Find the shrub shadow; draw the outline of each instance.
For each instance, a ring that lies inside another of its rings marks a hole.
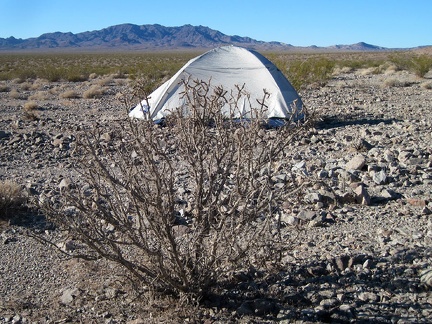
[[[307,263],[292,265],[274,275],[262,273],[243,273],[243,279],[248,279],[223,288],[218,294],[208,294],[202,302],[203,307],[224,309],[238,317],[254,322],[258,319],[274,321],[304,321],[316,323],[377,323],[418,322],[425,310],[432,312],[432,305],[425,299],[417,298],[418,294],[427,291],[427,287],[421,285],[418,273],[421,269],[416,269],[412,261],[427,256],[427,249],[412,249],[404,248],[394,255],[385,257],[374,255],[339,256],[329,261],[314,261]],[[344,271],[337,267],[344,262],[351,262]],[[362,265],[368,259],[369,265],[362,269]]]
[[[325,116],[321,118],[321,120],[316,122],[315,127],[318,129],[329,129],[349,126],[358,125],[377,125],[381,123],[388,125],[396,122],[400,122],[400,120],[395,118],[377,118],[373,116],[369,117],[359,116],[353,115],[347,114],[349,115],[341,115]]]

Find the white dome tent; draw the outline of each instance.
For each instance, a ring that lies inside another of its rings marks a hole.
[[[170,79],[164,83],[133,109],[129,113],[130,117],[143,119],[148,117],[156,121],[164,118],[172,111],[179,108],[183,108],[186,103],[183,93],[185,88],[182,80],[197,80],[211,83],[211,87],[219,86],[228,91],[236,89],[236,86],[244,87],[250,97],[239,102],[242,107],[237,107],[240,116],[233,116],[239,118],[250,116],[247,111],[259,107],[258,100],[262,100],[265,90],[270,94],[265,103],[267,107],[264,118],[290,119],[297,121],[303,118],[303,104],[297,92],[283,74],[275,65],[262,55],[254,51],[235,46],[224,46],[209,51],[191,60],[186,64]],[[222,107],[222,112],[229,112],[229,107]]]

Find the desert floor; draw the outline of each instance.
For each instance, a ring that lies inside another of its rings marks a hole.
[[[39,216],[18,214],[9,221],[2,221],[0,230],[0,322],[60,323],[64,322],[103,323],[189,322],[363,322],[400,323],[432,321],[432,296],[429,289],[432,279],[423,273],[431,269],[432,239],[432,112],[432,92],[429,78],[421,79],[402,70],[372,75],[366,70],[339,72],[324,87],[312,87],[300,93],[304,103],[320,117],[314,128],[303,138],[298,138],[292,146],[292,156],[285,163],[292,165],[290,172],[326,185],[312,185],[306,188],[300,205],[285,210],[284,221],[290,249],[283,259],[283,271],[277,276],[250,277],[242,286],[225,291],[218,301],[210,300],[194,305],[146,293],[127,279],[121,269],[104,261],[93,262],[70,259],[28,236]],[[3,81],[0,96],[0,180],[11,180],[25,187],[31,197],[49,199],[53,189],[63,185],[63,180],[73,175],[73,148],[77,134],[88,126],[109,130],[112,124],[126,117],[127,111],[116,98],[129,87],[127,79],[95,78],[84,82],[48,82],[37,80],[27,82]],[[332,204],[327,201],[357,189],[360,182],[364,191],[357,194],[358,200]],[[84,98],[85,91],[99,91],[95,98]]]

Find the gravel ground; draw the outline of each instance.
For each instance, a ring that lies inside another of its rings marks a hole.
[[[364,71],[338,74],[324,87],[305,90],[301,93],[304,103],[319,114],[318,122],[308,135],[292,144],[291,156],[286,161],[290,175],[309,184],[305,187],[304,198],[296,205],[285,206],[282,216],[285,237],[291,249],[283,258],[283,268],[277,275],[251,274],[243,287],[223,291],[217,300],[204,301],[200,306],[186,306],[180,301],[168,301],[142,292],[114,265],[101,261],[95,262],[70,260],[25,234],[37,225],[41,216],[33,215],[31,210],[22,212],[0,226],[0,322],[60,323],[65,322],[124,323],[167,322],[338,322],[427,323],[432,321],[431,269],[432,235],[431,211],[432,177],[432,92],[429,81],[402,71],[383,74],[371,74]],[[0,93],[0,180],[10,179],[26,187],[31,198],[50,199],[53,187],[61,189],[67,178],[74,178],[73,161],[76,135],[88,126],[109,130],[113,122],[123,118],[125,111],[116,99],[116,95],[127,88],[127,82],[121,79],[95,80],[79,83],[48,83],[37,80],[29,83],[2,82],[4,91]],[[85,91],[95,86],[104,92],[100,98],[82,98]],[[25,119],[25,103],[35,101],[38,107],[27,110],[36,120]],[[78,98],[65,98],[68,91],[74,91]]]

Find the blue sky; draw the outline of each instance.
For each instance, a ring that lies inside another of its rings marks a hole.
[[[140,25],[157,23],[166,26],[180,26],[186,24],[207,26],[228,35],[248,36],[257,40],[285,42],[297,46],[328,46],[338,44],[352,44],[362,41],[370,44],[393,48],[404,48],[425,45],[432,45],[432,0],[258,0],[116,0],[0,0],[0,38],[6,38],[12,36],[19,38],[37,37],[44,33],[60,31],[76,33],[100,29],[114,25],[128,23]]]

